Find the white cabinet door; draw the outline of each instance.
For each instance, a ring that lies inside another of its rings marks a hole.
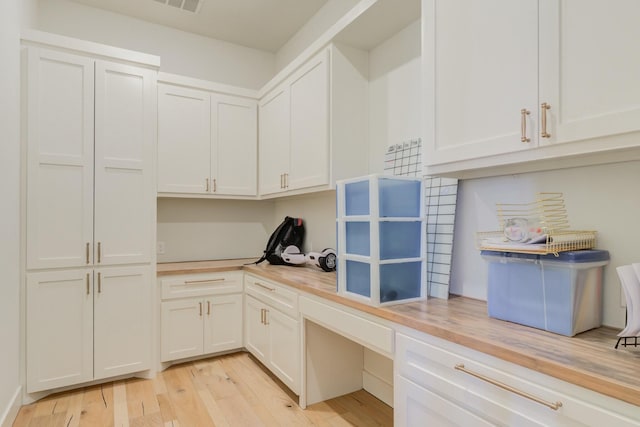
[[[99,379],[150,369],[151,351],[151,305],[150,266],[135,266],[133,267],[106,267],[95,270],[94,303],[94,378]]]
[[[161,304],[161,361],[169,361],[203,354],[203,317],[204,311],[203,300],[199,298],[191,298],[187,299],[181,299],[163,302]]]
[[[540,102],[547,102],[551,107],[547,112],[549,138],[542,138],[541,143],[548,144],[567,142],[623,133],[640,130],[640,87],[637,80],[640,73],[640,56],[631,41],[640,39],[640,29],[637,18],[640,14],[640,3],[633,0],[616,1],[615,6],[596,0],[564,0],[549,2],[541,2],[540,89]]]
[[[242,334],[243,316],[243,299],[242,294],[215,296],[207,298],[205,302],[206,310],[204,317],[204,353],[212,353],[241,348],[243,345]]]
[[[164,192],[206,194],[212,186],[209,181],[211,173],[210,168],[211,147],[210,140],[210,93],[203,91],[195,90],[164,84],[158,84],[158,192]]]
[[[429,165],[482,157],[528,149],[537,143],[538,106],[538,0],[526,0],[514,2],[509,0],[494,0],[479,2],[472,0],[423,0],[423,41],[425,100],[425,163]],[[522,125],[526,126],[525,136],[530,142],[521,141]],[[521,109],[529,111],[522,121]]]
[[[290,119],[289,114],[290,109],[289,90],[285,85],[274,91],[271,95],[261,102],[259,108],[259,179],[260,195],[271,194],[284,191],[286,175],[289,171],[289,143],[290,139],[289,128]]]
[[[329,97],[328,49],[311,61],[294,77],[290,84],[290,158],[289,173],[286,184],[288,189],[296,189],[328,184],[329,176]]]
[[[79,267],[93,262],[92,250],[93,234],[93,163],[94,103],[93,84],[94,78],[93,61],[89,58],[35,48],[29,48],[28,55],[26,91],[27,95],[27,128],[26,133],[27,147],[27,269],[61,267]]]
[[[269,329],[269,362],[272,372],[284,382],[296,394],[300,393],[300,361],[299,356],[300,352],[299,339],[298,321],[287,316],[272,308],[266,308],[265,321]]]
[[[493,426],[493,424],[439,396],[423,388],[400,376],[396,376],[394,382],[394,424],[398,426],[411,427],[435,426],[442,427],[460,427]]]
[[[91,269],[77,269],[46,272],[28,273],[26,281],[26,336],[27,358],[27,393],[65,386],[91,380],[93,376],[93,274]]]
[[[212,193],[224,195],[242,195],[255,196],[257,191],[257,101],[233,96],[211,95],[211,176],[213,180],[211,189]]]
[[[155,71],[103,61],[96,61],[95,97],[95,238],[98,264],[117,264],[149,262],[151,258],[152,237],[155,227],[152,211],[155,202],[152,163],[155,146],[157,103]]]
[[[268,365],[269,355],[269,345],[270,341],[269,334],[269,329],[264,321],[265,313],[265,305],[248,295],[245,298],[245,347],[259,360],[266,365]]]

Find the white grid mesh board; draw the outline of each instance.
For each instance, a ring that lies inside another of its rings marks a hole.
[[[423,176],[425,188],[425,204],[427,236],[427,283],[428,295],[445,299],[448,295],[452,257],[458,180],[453,178],[439,178],[427,176]],[[387,149],[384,160],[384,173],[389,175],[404,176],[422,176],[422,148],[421,139],[414,139],[391,145]]]

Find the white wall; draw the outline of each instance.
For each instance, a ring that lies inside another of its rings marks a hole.
[[[22,6],[20,0],[5,0],[0,3],[0,81],[0,168],[0,200],[2,200],[0,211],[0,341],[2,349],[0,353],[0,426],[11,426],[21,397],[20,390],[20,309],[20,179],[20,31],[22,22],[32,22],[32,15],[21,16]]]
[[[419,19],[383,43],[370,51],[369,56],[369,141],[369,160],[371,173],[382,172],[384,155],[389,145],[416,138],[421,136],[421,29]]]
[[[165,254],[158,254],[158,262],[190,261],[241,258],[257,258],[261,256],[270,235],[280,221],[276,222],[274,214],[274,201],[260,201],[159,198],[158,202],[157,223],[157,241],[165,243]]]
[[[495,202],[524,202],[534,200],[536,192],[563,192],[571,227],[575,229],[597,230],[598,248],[609,250],[611,257],[610,265],[605,268],[604,289],[604,325],[623,327],[625,310],[620,305],[620,287],[615,270],[616,266],[640,261],[640,252],[638,248],[638,214],[640,210],[640,202],[635,185],[640,181],[640,162],[630,162],[500,177],[496,177],[461,181],[459,187],[452,275],[450,292],[486,300],[487,265],[475,247],[474,236],[476,231],[489,231],[498,229],[495,211]]]
[[[326,248],[336,248],[336,229],[335,216],[336,208],[335,191],[327,191],[305,195],[284,198],[275,200],[275,216],[277,223],[281,223],[285,216],[298,217],[303,218],[305,223],[305,243],[302,249],[303,252],[317,251],[318,252]]]
[[[335,191],[327,191],[313,194],[278,199],[258,201],[194,199],[182,198],[159,198],[158,204],[157,241],[165,243],[165,254],[158,254],[158,262],[168,262],[225,259],[236,258],[258,258],[264,250],[269,237],[285,216],[300,217],[304,219],[306,235],[303,251],[320,251],[326,248],[335,248]]]
[[[73,2],[68,0],[39,0],[38,29],[68,36],[157,55],[161,56],[161,71],[183,75],[251,89],[259,89],[275,75],[275,55],[268,52],[249,48],[193,34]]]

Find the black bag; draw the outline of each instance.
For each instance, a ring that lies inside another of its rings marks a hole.
[[[266,260],[271,264],[278,265],[293,265],[286,262],[282,259],[281,255],[285,248],[292,245],[297,247],[300,252],[303,245],[305,234],[305,230],[302,218],[293,218],[287,216],[279,226],[275,230],[270,237],[263,255],[255,264],[258,264]]]

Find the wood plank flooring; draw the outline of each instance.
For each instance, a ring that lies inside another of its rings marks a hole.
[[[393,409],[363,390],[309,406],[305,411],[299,408],[296,396],[249,354],[242,352],[173,366],[157,375],[153,380],[131,379],[98,385],[52,395],[36,402],[22,407],[14,423],[13,427],[132,426],[192,427],[219,426],[229,427],[244,426],[393,426]]]

